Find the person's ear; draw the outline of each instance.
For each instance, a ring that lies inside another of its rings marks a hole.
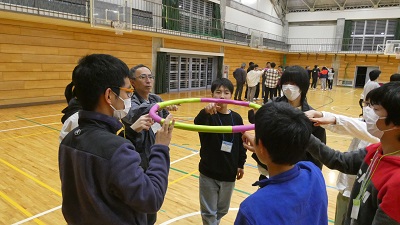
[[[111,102],[111,98],[113,93],[111,89],[112,88],[107,88],[104,93],[104,98],[108,105],[109,104],[110,106]]]
[[[269,155],[266,148],[261,139],[259,139],[258,141],[257,148],[259,149],[259,153],[264,159],[266,156],[269,157]]]

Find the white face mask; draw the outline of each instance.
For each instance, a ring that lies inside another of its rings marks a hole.
[[[364,106],[366,107],[363,107],[363,117],[365,121],[367,126],[367,130],[371,135],[376,137],[380,139],[383,135],[384,132],[379,130],[376,125],[376,123],[379,118],[378,114],[377,116],[376,114],[372,108],[368,106]]]
[[[119,120],[120,120],[126,116],[128,114],[131,107],[131,98],[123,99],[119,96],[117,97],[124,102],[124,109],[120,110],[115,109],[115,107],[113,107],[110,103],[111,108],[114,110],[113,115],[113,117],[118,119]]]
[[[282,85],[282,90],[285,96],[291,101],[292,101],[298,98],[301,92],[300,91],[299,87],[295,85],[291,85],[290,84],[286,85]]]

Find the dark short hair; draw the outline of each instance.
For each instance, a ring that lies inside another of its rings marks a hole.
[[[270,66],[273,68],[275,68],[276,64],[277,63],[273,62],[269,64],[271,65]]]
[[[254,65],[254,62],[249,62],[249,66]]]
[[[396,74],[392,74],[390,77],[390,82],[396,81],[400,81],[400,74],[398,73],[394,73]]]
[[[84,110],[93,111],[98,104],[99,98],[104,93],[107,88],[111,88],[119,96],[119,87],[124,86],[124,79],[129,75],[129,69],[125,63],[119,59],[113,56],[105,54],[93,54],[85,56],[79,60],[78,65],[74,68],[72,79],[75,86],[74,92],[81,105]]]
[[[290,66],[286,68],[282,75],[280,84],[281,86],[286,83],[291,82],[298,86],[301,92],[301,103],[305,102],[306,97],[309,87],[309,76],[306,70],[300,66]]]
[[[373,70],[369,73],[369,77],[371,81],[375,81],[377,79],[381,73],[381,71],[379,70]]]
[[[385,83],[380,87],[373,90],[368,93],[366,97],[367,101],[369,99],[370,105],[381,105],[387,112],[387,116],[385,120],[386,125],[390,124],[391,121],[395,126],[400,126],[400,81],[395,81],[393,82]]]
[[[150,70],[151,72],[151,69],[145,65],[141,64],[139,64],[133,67],[129,70],[129,79],[136,79],[135,74],[136,70],[137,70],[144,67]]]
[[[255,128],[256,144],[259,144],[259,140],[261,140],[271,158],[272,162],[279,164],[288,164],[293,165],[302,159],[306,153],[306,149],[312,132],[312,126],[309,120],[304,113],[285,102],[270,102],[263,105],[255,114]]]
[[[219,87],[223,86],[228,89],[231,93],[232,95],[234,87],[232,83],[229,79],[225,78],[218,78],[212,82],[211,88],[211,92],[214,93],[215,90],[221,88]]]

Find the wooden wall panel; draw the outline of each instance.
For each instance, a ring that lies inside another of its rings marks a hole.
[[[392,74],[397,72],[400,65],[400,60],[396,60],[394,56],[376,55],[355,54],[347,55],[339,54],[341,55],[327,55],[321,54],[321,55],[301,53],[299,54],[287,54],[287,65],[299,65],[304,67],[309,65],[312,69],[314,65],[319,65],[320,69],[323,66],[332,67],[336,63],[338,66],[338,79],[343,80],[354,80],[357,66],[375,66],[379,67],[382,72],[378,82],[388,82],[391,75]]]
[[[224,64],[229,66],[229,74],[228,78],[235,84],[237,83],[233,77],[233,71],[237,68],[239,68],[242,63],[246,63],[246,68],[248,67],[248,63],[253,62],[257,64],[264,69],[266,62],[276,62],[277,66],[282,65],[283,53],[279,53],[269,52],[265,50],[263,51],[251,49],[242,48],[238,47],[237,48],[233,47],[225,47],[225,51]]]
[[[339,60],[340,64],[339,70],[339,74],[338,78],[340,79],[353,80],[355,76],[356,72],[356,66],[375,66],[379,67],[382,72],[379,78],[379,82],[387,82],[390,80],[390,76],[394,73],[397,73],[398,69],[400,65],[400,60],[398,60],[393,56],[388,57],[383,55],[377,57],[376,55],[367,55],[369,56],[361,55],[341,55]]]
[[[199,41],[193,40],[193,42],[179,40],[165,39],[164,40],[164,46],[162,47],[176,49],[190,50],[194,51],[213,52],[217,53],[221,52],[221,48],[218,42],[215,42],[215,44],[210,44],[212,43],[211,41],[206,43],[200,42],[199,44]]]
[[[129,67],[142,63],[151,66],[152,64],[152,38],[148,36],[142,36],[135,34],[126,34],[122,36],[117,36],[112,32],[108,31],[91,29],[88,23],[87,28],[71,27],[60,25],[46,24],[5,19],[1,19],[0,25],[0,107],[14,104],[37,103],[52,101],[64,100],[64,88],[71,80],[72,71],[79,59],[85,55],[95,53],[111,54],[126,62]]]
[[[289,66],[297,65],[302,67],[309,66],[313,69],[314,65],[319,65],[320,68],[324,67],[322,66],[332,67],[333,59],[334,56],[330,55],[312,54],[301,53],[297,54],[288,54],[286,57],[286,65]]]

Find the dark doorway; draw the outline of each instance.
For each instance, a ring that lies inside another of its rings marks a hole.
[[[365,82],[366,78],[367,67],[363,67],[359,66],[356,71],[356,76],[355,87],[359,87],[363,88],[366,81]]]
[[[355,79],[355,83],[354,87],[358,87],[363,88],[365,84],[369,79],[369,72],[376,69],[379,69],[379,67],[375,66],[357,66],[356,69]]]

